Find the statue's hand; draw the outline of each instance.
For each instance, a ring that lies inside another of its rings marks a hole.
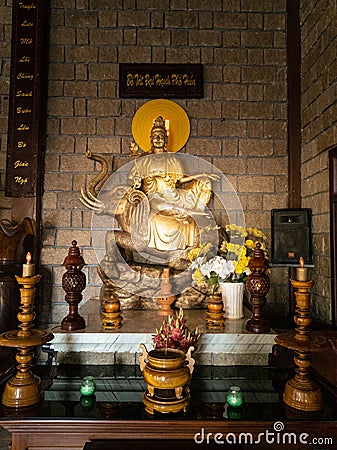
[[[205,176],[209,178],[210,180],[217,181],[220,179],[220,176],[216,174],[202,174]]]
[[[139,147],[135,141],[132,141],[129,146],[129,149],[132,156],[137,156],[139,153]]]
[[[174,207],[169,211],[169,215],[173,216],[180,219],[184,219],[186,218],[188,214],[186,210],[184,208]]]

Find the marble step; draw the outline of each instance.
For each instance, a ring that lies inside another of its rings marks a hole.
[[[74,332],[64,332],[58,325],[49,329],[54,335],[54,340],[50,343],[55,353],[54,364],[120,365],[138,365],[138,356],[141,352],[140,343],[145,344],[149,352],[152,348],[152,340],[155,329],[160,327],[162,319],[156,311],[150,310],[143,311],[127,310],[123,313],[123,325],[120,329],[107,332],[102,330],[100,320],[95,322],[89,317],[85,318],[88,325],[85,330]],[[249,311],[245,310],[245,318],[238,320],[226,320],[224,330],[205,330],[205,310],[186,310],[185,315],[189,328],[193,329],[198,325],[202,332],[197,350],[193,354],[197,365],[231,366],[240,365],[267,365],[269,356],[272,350],[276,333],[272,331],[264,334],[249,333],[245,329],[245,324],[250,315]],[[40,361],[46,358],[44,354],[39,354]]]

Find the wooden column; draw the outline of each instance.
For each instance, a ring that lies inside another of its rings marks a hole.
[[[288,208],[301,208],[301,86],[300,77],[301,55],[300,25],[299,10],[299,0],[287,0],[287,42],[288,92]]]

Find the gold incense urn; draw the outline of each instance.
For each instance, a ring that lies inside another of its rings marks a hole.
[[[155,411],[163,413],[174,413],[182,411],[186,413],[190,400],[189,383],[193,372],[195,360],[191,356],[191,352],[195,349],[191,346],[186,354],[182,351],[177,349],[165,348],[155,349],[148,352],[144,344],[139,344],[142,349],[142,353],[139,357],[140,367],[144,380],[147,384],[147,389],[143,396],[143,402],[145,406],[145,410],[152,415]]]

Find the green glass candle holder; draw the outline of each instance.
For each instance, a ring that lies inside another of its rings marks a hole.
[[[84,377],[81,384],[80,389],[81,394],[85,396],[90,396],[94,394],[96,390],[96,385],[94,377],[90,376],[85,376],[87,377]]]
[[[242,420],[243,416],[243,411],[241,407],[233,407],[228,405],[227,412],[226,410],[227,416],[227,418],[231,420]]]
[[[239,407],[241,406],[243,402],[243,398],[242,393],[240,387],[236,386],[235,386],[230,387],[230,388],[226,399],[228,404],[232,407]]]
[[[94,395],[89,395],[91,396],[85,395],[81,395],[80,399],[80,403],[84,411],[90,411],[94,408],[96,400],[96,396]]]

